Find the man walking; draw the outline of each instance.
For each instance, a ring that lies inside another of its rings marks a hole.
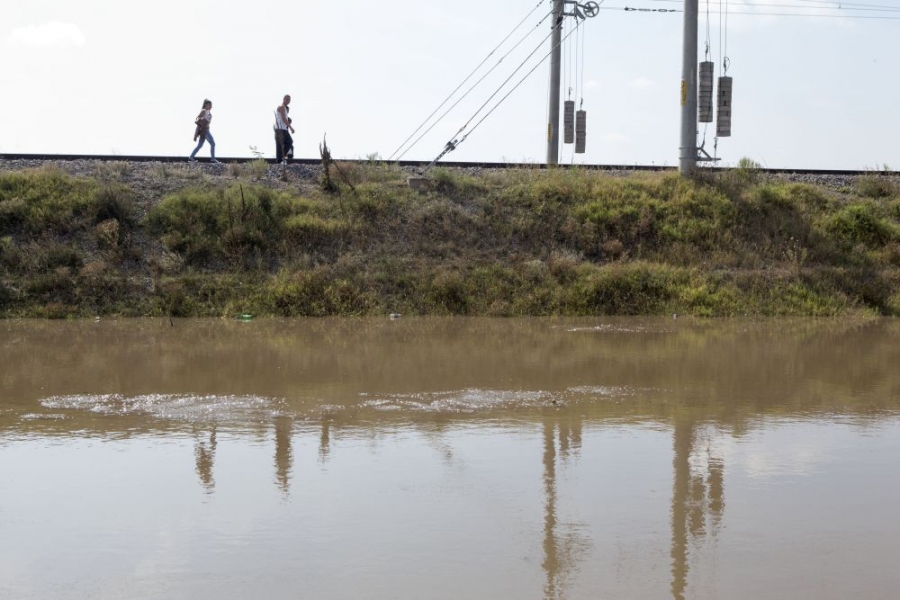
[[[275,112],[275,130],[276,152],[276,162],[281,163],[286,163],[287,157],[293,155],[293,140],[291,134],[295,132],[291,124],[291,120],[288,115],[289,108],[288,107],[291,101],[291,95],[285,95],[282,104],[278,106]]]

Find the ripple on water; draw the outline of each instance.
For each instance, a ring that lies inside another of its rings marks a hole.
[[[637,394],[638,390],[625,387],[581,386],[554,391],[540,390],[512,390],[472,388],[448,391],[408,393],[360,394],[360,401],[347,404],[319,404],[306,414],[297,414],[285,400],[257,396],[152,394],[129,396],[118,394],[53,396],[39,401],[47,412],[22,415],[23,420],[61,420],[74,418],[85,413],[111,417],[141,417],[188,423],[230,423],[239,424],[269,422],[275,417],[318,418],[348,411],[371,411],[379,413],[420,413],[473,414],[497,411],[519,411],[563,406],[576,403],[619,401]]]
[[[669,330],[658,326],[648,327],[650,326],[636,325],[605,324],[594,326],[579,326],[565,328],[568,333],[669,333]]]
[[[553,398],[551,393],[540,391],[520,391],[467,389],[456,391],[381,395],[364,401],[361,407],[382,411],[415,411],[428,412],[471,413],[490,409],[537,406],[544,405]]]
[[[63,414],[55,413],[48,413],[44,414],[36,413],[28,413],[20,416],[19,418],[26,421],[62,421],[68,419],[69,417]]]
[[[362,407],[377,411],[405,411],[439,413],[474,413],[495,410],[511,410],[537,408],[574,402],[626,397],[634,394],[634,389],[618,387],[584,386],[569,388],[561,392],[538,390],[508,390],[468,389],[453,391],[379,395],[363,394]]]
[[[130,397],[116,394],[104,395],[74,395],[49,397],[39,402],[46,409],[54,411],[69,411],[86,412],[110,416],[143,416],[161,419],[187,422],[220,423],[258,421],[269,420],[282,414],[282,403],[275,399],[256,396],[148,394]]]

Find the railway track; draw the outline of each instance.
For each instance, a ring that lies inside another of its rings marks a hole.
[[[151,162],[168,163],[186,163],[187,159],[183,156],[111,155],[39,154],[0,154],[0,161],[83,161],[147,163]],[[854,177],[868,175],[881,175],[891,177],[900,177],[900,171],[850,170],[818,169],[760,168],[761,172],[774,174]],[[440,167],[470,169],[546,169],[548,165],[533,163],[464,162],[447,162],[438,163]],[[635,171],[658,172],[674,171],[678,168],[674,166],[642,165],[576,165],[580,168],[601,171]],[[391,164],[414,169],[427,167],[430,161],[392,161]],[[224,157],[219,159],[219,163],[248,163],[259,159],[244,157]],[[290,159],[287,164],[313,166],[321,164],[320,159]],[[338,162],[355,163],[371,163],[370,159],[337,159]],[[263,159],[270,164],[275,164],[275,159]],[[716,167],[715,170],[729,170],[729,167]],[[208,159],[198,159],[198,163],[208,163]]]

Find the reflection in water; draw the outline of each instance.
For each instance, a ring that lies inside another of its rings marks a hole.
[[[888,597],[900,584],[887,562],[900,551],[893,505],[881,499],[898,495],[897,444],[900,409],[900,322],[615,321],[570,328],[547,320],[408,320],[391,322],[361,320],[263,321],[240,325],[220,321],[71,323],[0,322],[0,470],[5,476],[0,502],[5,534],[0,537],[0,597],[39,597],[45,574],[54,571],[60,588],[89,572],[101,582],[112,582],[115,572],[139,567],[187,589],[196,573],[213,573],[223,588],[233,584],[233,565],[245,560],[254,573],[271,570],[275,597],[360,597],[334,591],[351,565],[369,590],[398,581],[397,563],[436,592],[404,597],[453,597],[440,572],[459,563],[488,573],[465,583],[489,589],[504,568],[524,591],[454,596],[572,598],[610,597],[755,598],[780,588],[767,577],[780,569],[783,581],[825,581],[842,591],[864,579],[875,597]],[[165,451],[180,452],[178,468],[190,490],[230,496],[227,502],[185,503],[182,486],[159,486],[151,497],[97,485],[94,474],[104,459],[142,486],[144,477],[174,482],[172,466],[156,458]],[[782,470],[784,455],[754,438],[786,424],[797,426],[804,443],[800,459],[821,465],[821,472],[767,482],[765,491],[753,477]],[[99,532],[119,545],[124,564],[111,564],[97,551],[90,567],[60,556],[46,556]],[[99,507],[108,497],[131,515],[152,515],[116,530]],[[66,521],[63,489],[92,498],[74,525]],[[329,471],[298,487],[291,479],[317,458]],[[178,556],[185,564],[153,563],[143,551],[155,542],[161,556]],[[225,481],[262,472],[261,486],[224,486]],[[841,435],[846,446],[823,461],[821,453]],[[193,512],[182,520],[160,507],[167,502]],[[725,523],[725,456],[729,462],[729,515]],[[10,574],[18,577],[23,593],[6,593]],[[61,470],[56,479],[40,478],[51,467]],[[599,442],[610,444],[611,452],[593,454]],[[814,591],[802,590],[788,597],[814,598]],[[841,501],[866,510],[840,511]],[[58,467],[68,460],[77,478]],[[540,457],[522,460],[538,444]],[[57,519],[40,532],[32,524]]]
[[[195,458],[196,470],[202,486],[209,492],[214,491],[215,485],[213,471],[217,441],[216,440],[216,426],[212,425],[209,435],[208,440],[204,439],[202,431],[196,427],[194,428],[195,442]]]
[[[285,495],[289,494],[293,463],[292,437],[293,433],[293,421],[291,417],[282,416],[274,418],[274,451],[275,481],[277,486]],[[207,492],[211,493],[215,491],[214,467],[217,444],[217,425],[211,424],[207,439],[202,428],[197,425],[193,426],[195,467],[201,485]]]
[[[708,476],[709,510],[712,523],[713,532],[716,533],[721,529],[725,506],[724,485],[724,459],[711,456],[709,458]]]
[[[674,427],[673,493],[671,511],[672,542],[671,546],[672,574],[671,592],[674,599],[684,600],[689,570],[689,548],[692,541],[696,548],[709,532],[713,540],[721,527],[725,507],[724,490],[724,462],[722,458],[715,456],[709,443],[705,449],[705,456],[701,456],[698,450],[698,422],[685,415],[675,417]]]
[[[577,417],[571,419],[545,420],[543,425],[544,509],[544,559],[542,564],[546,577],[544,592],[545,600],[557,600],[567,597],[566,584],[583,555],[588,551],[589,544],[579,533],[575,526],[569,526],[567,532],[561,533],[562,528],[558,518],[557,497],[557,470],[558,466],[555,429],[559,428],[559,457],[563,463],[568,460],[572,451],[577,452],[581,446],[581,419]]]
[[[293,462],[292,442],[293,428],[293,420],[289,417],[276,417],[274,421],[275,447],[274,456],[276,484],[286,496],[290,491],[290,481]],[[207,492],[211,493],[215,491],[214,467],[217,444],[217,426],[213,424],[206,439],[202,429],[195,425],[193,429],[195,441],[194,451],[195,467],[201,485]]]
[[[293,463],[292,446],[292,439],[293,419],[285,416],[275,418],[275,456],[276,478],[277,484],[286,496],[289,492],[291,472]]]
[[[554,428],[551,423],[545,422],[544,427],[544,452],[543,456],[544,470],[545,503],[544,526],[544,556],[543,567],[546,574],[545,599],[556,599],[558,595],[558,579],[560,574],[559,547],[557,538],[556,495],[556,452],[554,436]]]
[[[321,432],[319,444],[319,456],[321,461],[325,462],[327,459],[330,452],[330,432],[331,422],[329,418],[323,418],[321,424]]]
[[[672,572],[671,593],[674,600],[684,600],[689,571],[689,552],[692,542],[696,546],[709,536],[713,539],[721,527],[725,507],[724,488],[724,460],[715,456],[710,443],[702,448],[699,423],[685,414],[676,418],[673,427],[673,492],[671,508],[672,541],[671,546]],[[542,567],[545,573],[544,598],[554,600],[566,597],[565,583],[589,545],[572,525],[565,532],[559,521],[557,502],[557,473],[559,465],[577,457],[582,445],[582,419],[578,416],[560,414],[559,418],[545,418],[543,426],[543,476],[544,498],[543,541],[544,556]],[[274,419],[274,456],[276,484],[285,495],[289,494],[293,463],[292,437],[294,423],[291,417],[281,416]],[[202,486],[209,492],[214,491],[215,483],[213,472],[217,442],[216,427],[213,423],[206,438],[200,428],[194,426],[196,470]],[[331,453],[331,421],[323,418],[319,439],[319,456],[324,461]],[[444,450],[448,455],[453,451],[447,446]]]

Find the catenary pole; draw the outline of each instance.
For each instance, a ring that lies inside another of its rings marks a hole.
[[[696,168],[698,151],[697,144],[698,88],[697,78],[698,64],[698,36],[699,0],[684,0],[683,64],[681,90],[681,130],[679,170],[682,175],[689,176],[693,174]]]
[[[552,49],[551,58],[549,112],[548,119],[548,132],[547,165],[557,165],[559,158],[559,131],[561,87],[561,65],[562,51],[561,47],[562,33],[562,21],[564,17],[564,0],[553,0],[552,34],[551,41]]]

